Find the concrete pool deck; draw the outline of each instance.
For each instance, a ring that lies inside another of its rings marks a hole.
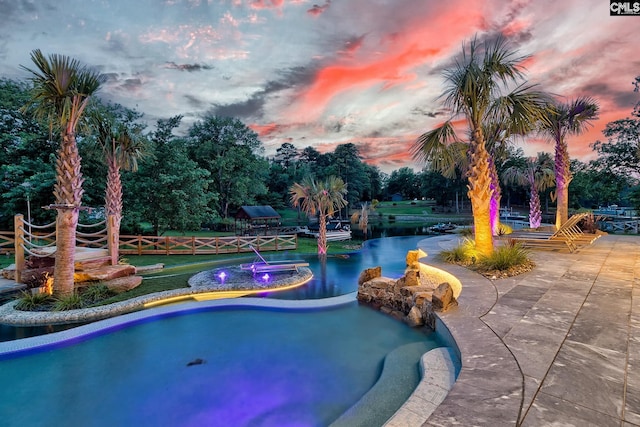
[[[467,269],[440,262],[434,254],[457,244],[459,237],[452,235],[426,239],[419,246],[429,255],[426,261],[457,276],[464,285],[458,307],[439,315],[460,348],[462,367],[458,379],[443,402],[423,426],[536,426],[559,425],[567,426],[628,427],[640,425],[640,237],[605,235],[593,244],[574,253],[534,250],[530,254],[537,265],[533,271],[507,279],[490,280]]]

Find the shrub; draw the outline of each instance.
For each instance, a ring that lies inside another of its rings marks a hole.
[[[474,232],[473,227],[466,227],[462,229],[459,234],[464,237],[467,238],[471,239],[473,236]]]
[[[112,290],[103,284],[94,284],[86,287],[82,290],[80,294],[84,305],[91,305],[116,295],[116,292]]]
[[[465,238],[463,242],[457,246],[451,249],[441,251],[440,254],[441,258],[446,262],[467,265],[474,264],[478,256],[475,248],[475,244],[473,240],[467,239]]]
[[[498,226],[497,230],[497,234],[498,236],[502,236],[510,234],[514,231],[513,230],[511,226],[505,224],[499,223]]]
[[[83,302],[81,297],[78,293],[74,293],[67,295],[58,297],[55,301],[53,307],[53,311],[64,311],[82,308],[83,306]]]
[[[508,270],[512,267],[529,263],[528,252],[521,244],[512,240],[506,245],[496,248],[490,256],[483,256],[478,259],[478,268],[487,271],[497,270],[500,271]]]
[[[32,294],[30,291],[23,291],[18,303],[13,307],[17,310],[28,311],[34,311],[41,310],[51,305],[53,298],[49,294],[43,293]]]

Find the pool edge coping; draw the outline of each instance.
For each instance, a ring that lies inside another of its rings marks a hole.
[[[180,314],[184,312],[196,311],[217,307],[232,307],[236,308],[249,307],[284,309],[294,310],[299,309],[308,309],[334,307],[356,302],[355,291],[341,296],[311,300],[290,300],[266,298],[233,298],[202,301],[184,302],[177,305],[171,305],[159,306],[106,318],[65,330],[48,334],[8,341],[0,342],[0,358],[4,358],[18,353],[40,349],[53,345],[58,345],[90,337],[97,334],[104,333],[153,318]]]

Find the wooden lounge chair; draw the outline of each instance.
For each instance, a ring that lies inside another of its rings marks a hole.
[[[579,226],[580,222],[590,214],[587,213],[580,213],[572,216],[556,231],[552,233],[546,232],[527,231],[523,232],[515,232],[504,237],[508,239],[512,239],[520,243],[526,247],[537,247],[545,249],[568,249],[570,253],[575,251],[581,247],[593,243],[601,234],[588,234],[583,232]]]
[[[279,260],[276,262],[267,262],[256,249],[252,246],[249,247],[256,253],[257,257],[254,262],[240,265],[242,270],[252,271],[254,274],[270,272],[298,271],[299,267],[308,267],[309,263],[298,260]]]

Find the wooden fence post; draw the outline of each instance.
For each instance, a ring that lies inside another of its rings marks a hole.
[[[22,283],[22,273],[25,268],[25,258],[23,246],[24,234],[23,227],[24,223],[24,219],[22,214],[18,214],[14,216],[14,225],[15,241],[14,239],[15,256],[14,260],[15,264],[15,281],[18,283]]]

